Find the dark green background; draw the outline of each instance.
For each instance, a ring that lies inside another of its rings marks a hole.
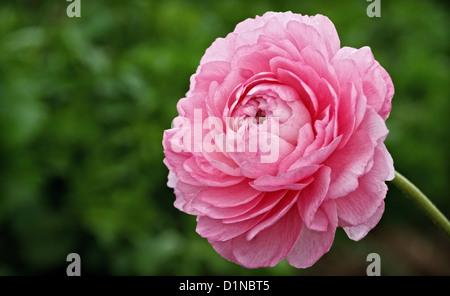
[[[189,88],[189,80],[206,48],[218,37],[225,37],[241,20],[270,11],[291,11],[303,14],[324,14],[334,22],[343,46],[359,47],[370,46],[376,58],[391,75],[396,91],[387,125],[391,132],[386,143],[394,159],[396,168],[420,187],[446,215],[450,217],[450,15],[448,2],[416,0],[381,0],[381,18],[369,18],[366,14],[367,0],[255,1],[95,1],[81,0],[81,18],[69,18],[66,14],[67,1],[2,1],[0,5],[0,275],[54,274],[66,275],[66,255],[74,251],[81,256],[82,275],[339,275],[366,275],[366,256],[373,251],[381,255],[381,275],[450,275],[450,242],[411,201],[391,186],[386,201],[385,213],[379,225],[360,242],[352,242],[339,228],[332,249],[311,268],[303,270],[292,268],[284,261],[274,268],[246,269],[227,261],[218,255],[207,242],[195,233],[195,218],[173,208],[174,194],[166,185],[167,168],[163,164],[162,135],[176,115],[176,104]]]

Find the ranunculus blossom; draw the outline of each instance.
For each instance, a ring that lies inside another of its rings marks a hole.
[[[179,116],[174,120],[172,128],[165,131],[163,140],[165,163],[169,169],[168,186],[174,189],[176,197],[174,205],[181,211],[197,216],[197,232],[208,240],[217,252],[227,259],[249,268],[273,266],[285,257],[292,266],[303,268],[311,266],[331,247],[337,227],[342,227],[350,239],[360,240],[378,223],[384,211],[384,201],[387,191],[386,181],[394,178],[393,161],[384,144],[388,131],[384,122],[390,113],[394,87],[389,75],[374,58],[369,47],[359,48],[341,47],[339,38],[333,23],[324,15],[306,16],[289,12],[281,13],[267,12],[263,16],[245,20],[237,25],[234,31],[223,38],[218,38],[206,51],[195,74],[191,77],[189,90],[177,105]]]

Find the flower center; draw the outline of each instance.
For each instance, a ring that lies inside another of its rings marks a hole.
[[[263,123],[266,117],[272,114],[271,110],[268,110],[268,103],[266,98],[262,97],[252,97],[246,100],[245,105],[239,107],[234,114],[234,116],[246,118],[255,118],[257,124]]]

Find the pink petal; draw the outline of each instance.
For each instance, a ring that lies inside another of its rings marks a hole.
[[[280,190],[273,192],[263,192],[263,197],[258,204],[258,205],[253,208],[244,214],[236,217],[230,218],[226,218],[222,220],[225,223],[233,223],[249,219],[257,216],[263,213],[267,212],[273,208],[284,198],[288,191],[286,190]]]
[[[170,188],[175,188],[176,184],[178,180],[174,172],[170,171],[169,170],[168,179],[167,186]]]
[[[317,231],[309,230],[304,224],[297,241],[291,251],[286,258],[289,264],[297,268],[306,268],[311,266],[331,248],[332,243],[334,239],[335,228],[328,226],[327,231]]]
[[[385,120],[391,109],[391,100],[394,93],[394,89],[391,78],[381,65],[375,60],[371,51],[370,47],[366,46],[359,49],[344,47],[339,51],[334,58],[335,60],[343,59],[354,60],[363,81],[363,90],[369,105],[373,107],[376,112]]]
[[[218,253],[223,257],[228,260],[232,262],[238,263],[233,253],[232,240],[222,241],[215,241],[211,239],[208,239],[208,241],[216,251]]]
[[[192,157],[183,162],[183,169],[191,176],[200,183],[206,186],[222,187],[226,187],[237,184],[245,180],[245,177],[239,176],[233,176],[226,174],[212,166],[206,161],[200,157]]]
[[[239,166],[226,154],[217,150],[211,152],[207,152],[206,149],[202,149],[203,156],[210,164],[210,165],[223,172],[228,175],[235,176],[241,176]]]
[[[275,44],[266,42],[259,42],[255,44],[251,44],[240,47],[235,53],[235,58],[233,61],[233,68],[240,68],[250,70],[254,75],[260,73],[266,72],[270,72],[270,68],[269,63],[272,58],[281,56],[290,57],[291,54],[281,47],[277,46],[278,39]]]
[[[274,224],[290,210],[297,200],[299,192],[293,191],[289,191],[277,205],[272,209],[268,213],[260,222],[247,233],[247,240],[251,240],[259,233],[265,229],[272,226]]]
[[[195,75],[192,76],[192,82],[190,86],[190,94],[194,92],[199,93],[208,93],[210,85],[213,82],[222,83],[230,71],[230,62],[224,61],[210,61],[199,66]]]
[[[385,205],[383,200],[373,215],[365,222],[359,225],[353,226],[343,227],[349,238],[355,241],[358,241],[366,236],[368,232],[376,226],[380,220],[384,211]]]
[[[176,199],[173,205],[178,209],[192,215],[197,215],[202,213],[198,211],[191,206],[192,202],[197,196],[202,187],[191,185],[178,180],[176,186],[174,190],[175,196],[176,194]]]
[[[309,184],[306,188],[301,191],[297,203],[298,209],[303,221],[307,226],[307,227],[311,227],[311,223],[312,223],[317,210],[322,203],[328,191],[328,187],[330,182],[331,169],[326,166],[322,166],[314,175],[314,181]]]
[[[232,246],[233,252],[236,262],[248,268],[255,268],[269,266],[274,266],[290,252],[299,235],[301,228],[301,220],[296,209],[292,209],[280,219],[272,226],[261,231],[251,240],[247,240],[244,234],[232,240]]]
[[[269,64],[270,58],[267,54],[278,55],[274,53],[267,53],[267,49],[268,45],[259,43],[257,44],[247,45],[239,48],[235,53],[235,58],[233,61],[233,68],[240,68],[245,69],[251,71],[253,75],[263,72],[269,72]],[[282,51],[277,54],[285,55],[286,54]]]
[[[304,155],[306,149],[314,140],[314,135],[311,124],[307,123],[301,128],[298,133],[297,144],[293,152],[285,157],[279,164],[279,171],[287,171],[291,167],[293,163]]]
[[[302,100],[302,102],[309,111],[312,117],[315,117],[319,107],[319,101],[316,96],[314,90],[318,88],[320,84],[320,78],[315,71],[311,67],[299,62],[295,62],[281,57],[275,57],[270,62],[272,72],[277,73],[280,82],[290,86],[296,90]]]
[[[304,166],[290,171],[278,173],[276,176],[264,175],[253,181],[249,183],[252,187],[258,190],[265,190],[274,191],[284,185],[290,185],[296,183],[304,183],[306,188],[306,185],[310,183],[302,182],[303,181],[309,177],[319,169],[319,165],[313,165],[309,166]]]
[[[287,23],[286,29],[292,38],[295,44],[299,51],[302,51],[305,47],[311,46],[325,55],[327,60],[330,59],[324,40],[315,27],[296,21],[291,21]]]
[[[387,173],[386,180],[386,181],[390,181],[394,179],[395,175],[395,171],[393,163],[393,160],[391,155],[388,151],[384,143],[380,143],[376,148],[377,149],[384,155],[384,158],[386,162],[386,164],[385,168]]]
[[[389,75],[386,71],[385,69],[380,66],[379,70],[386,84],[387,92],[385,98],[385,100],[379,111],[380,116],[382,116],[382,118],[386,120],[391,110],[391,101],[394,95],[394,86],[390,76]]]
[[[323,163],[335,150],[339,144],[341,140],[342,136],[338,136],[340,137],[335,138],[332,142],[325,146],[319,149],[313,150],[308,153],[309,148],[306,155],[300,158],[294,163],[293,163],[289,169],[292,170],[296,169],[300,167],[315,165],[319,165]]]
[[[328,218],[329,223],[326,231],[318,231],[310,230],[304,223],[297,241],[286,258],[291,265],[298,268],[306,268],[311,266],[330,249],[333,242],[336,226],[335,207],[332,200],[328,202],[323,204],[322,207]]]
[[[231,61],[234,52],[233,47],[233,43],[235,35],[230,33],[226,38],[217,38],[205,52],[199,64],[205,64],[212,61]],[[192,78],[191,80],[191,86],[192,84]]]
[[[257,197],[252,199],[248,202],[237,206],[229,207],[217,207],[208,203],[203,202],[198,199],[194,199],[192,202],[192,207],[196,209],[204,215],[214,219],[236,219],[236,217],[240,217],[244,216],[248,217],[248,213],[258,205],[264,197],[266,193],[262,192]]]
[[[260,221],[264,218],[265,214],[263,214],[254,218],[230,224],[224,224],[221,220],[215,219],[205,216],[197,216],[197,225],[196,229],[197,233],[203,237],[217,241],[225,241],[231,239],[240,235],[247,231],[256,225]]]
[[[380,115],[376,113],[371,107],[366,109],[365,115],[363,120],[357,130],[362,130],[367,132],[371,137],[373,143],[379,142],[379,140],[384,141],[389,131],[386,126],[385,122]]]
[[[240,165],[240,169],[241,175],[252,179],[256,179],[264,175],[276,175],[278,171],[278,165],[285,156],[290,154],[294,150],[295,146],[285,140],[277,135],[262,131],[257,135],[263,139],[267,139],[267,143],[270,143],[270,148],[275,147],[267,152],[262,152],[259,148],[257,152],[229,152],[228,154],[234,161]],[[262,157],[264,156],[271,161],[262,162]],[[247,144],[249,141],[248,136],[245,140]],[[249,145],[245,146],[249,148]]]
[[[370,136],[364,131],[357,131],[350,139],[344,148],[338,151],[335,151],[324,163],[331,168],[331,178],[328,197],[333,198],[337,198],[345,195],[355,190],[358,186],[358,179],[364,172],[366,166],[370,159],[373,157],[374,145]]]
[[[301,50],[301,55],[306,65],[311,66],[318,75],[320,77],[325,80],[331,85],[333,89],[339,89],[338,82],[334,69],[329,62],[326,56],[326,52],[321,51],[313,46],[309,45]]]
[[[303,224],[307,226],[309,230],[314,231],[319,231],[324,232],[322,231],[327,231],[329,223],[328,217],[324,211],[320,208],[319,207],[315,213],[315,214],[313,219],[309,225]]]
[[[354,60],[348,59],[334,59],[332,63],[335,69],[336,74],[339,81],[339,94],[340,102],[338,106],[338,113],[339,133],[345,135],[341,146],[345,145],[348,138],[359,125],[364,116],[367,103],[367,99],[364,95],[362,87],[362,79],[359,73],[357,64]]]
[[[256,190],[248,184],[248,181],[243,181],[241,183],[224,188],[216,187],[206,187],[201,190],[198,197],[203,201],[211,204],[217,207],[229,207],[238,206],[247,203],[259,195],[260,191]]]
[[[315,28],[322,37],[324,41],[329,57],[333,57],[340,48],[340,41],[335,27],[331,20],[328,17],[318,14],[317,15],[311,16],[307,22],[307,23]]]
[[[337,210],[339,218],[344,221],[346,226],[351,225],[359,225],[364,223],[370,219],[378,209],[380,204],[385,197],[388,188],[384,182],[390,173],[390,164],[383,153],[379,148],[376,148],[374,155],[374,163],[372,169],[366,174],[359,178],[359,185],[354,191],[343,197],[336,199]]]

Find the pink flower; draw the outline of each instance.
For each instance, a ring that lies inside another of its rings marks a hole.
[[[262,16],[242,21],[227,37],[217,39],[206,51],[195,74],[191,78],[190,90],[177,106],[179,115],[174,121],[174,128],[165,131],[163,142],[166,164],[169,169],[168,186],[173,188],[176,195],[175,208],[197,217],[197,232],[208,240],[217,252],[227,259],[249,268],[273,266],[285,257],[292,266],[303,268],[311,266],[331,247],[337,226],[342,227],[351,239],[360,240],[378,223],[384,211],[384,200],[387,190],[386,181],[394,178],[393,161],[383,142],[388,134],[385,121],[390,112],[394,88],[389,75],[374,58],[369,47],[358,48],[342,47],[333,23],[324,15],[304,16],[290,12],[280,13],[268,12]]]

